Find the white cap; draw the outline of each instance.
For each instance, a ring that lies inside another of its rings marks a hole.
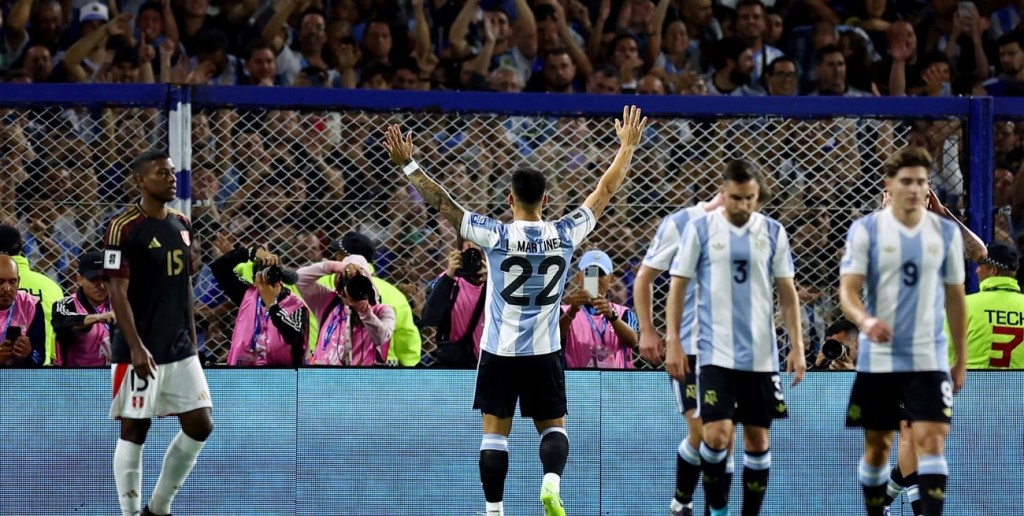
[[[109,20],[108,7],[98,2],[92,2],[85,5],[80,9],[79,22],[83,22],[93,20],[97,20],[105,22]]]

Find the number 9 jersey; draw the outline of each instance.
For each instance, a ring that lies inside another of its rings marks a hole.
[[[947,341],[944,332],[945,285],[963,284],[965,277],[962,236],[954,223],[928,211],[915,228],[907,228],[896,219],[890,207],[865,216],[851,223],[839,274],[864,275],[864,298],[866,311],[892,327],[892,341],[888,343],[874,343],[862,332],[860,336],[857,368],[858,372],[879,373],[931,371],[949,372]]]
[[[482,215],[465,212],[459,232],[462,237],[480,246],[487,255],[486,313],[480,349],[499,356],[528,356],[549,354],[560,350],[559,325],[560,306],[569,265],[576,248],[595,227],[596,219],[589,208],[581,206],[554,222],[517,220],[506,224]]]

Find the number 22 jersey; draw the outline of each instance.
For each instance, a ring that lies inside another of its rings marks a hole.
[[[517,220],[506,224],[485,216],[468,212],[464,214],[460,230],[462,237],[480,246],[487,255],[486,315],[480,348],[492,354],[503,356],[527,356],[548,354],[560,350],[559,327],[560,306],[569,264],[575,249],[595,227],[596,219],[589,208],[581,206],[554,222]]]

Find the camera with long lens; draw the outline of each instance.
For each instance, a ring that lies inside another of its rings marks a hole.
[[[482,253],[478,249],[470,247],[461,252],[461,266],[456,272],[456,277],[467,278],[476,278],[483,264],[483,258]]]
[[[352,301],[362,301],[367,300],[374,304],[375,300],[373,298],[374,291],[372,281],[365,276],[360,275],[356,275],[349,278],[342,276],[338,281],[338,290],[345,292]]]
[[[849,353],[848,347],[840,341],[835,339],[827,339],[822,345],[821,351],[824,358],[828,360],[829,362],[841,359]]]
[[[260,259],[255,259],[253,262],[253,273],[263,272],[266,280],[268,284],[284,283],[290,285],[294,285],[297,281],[297,272],[275,265],[266,267]]]

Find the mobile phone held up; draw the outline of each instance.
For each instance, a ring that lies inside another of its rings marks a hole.
[[[5,330],[4,340],[13,343],[16,339],[22,335],[22,331],[20,327],[16,326],[10,326]]]
[[[584,271],[584,279],[583,288],[593,298],[599,297],[599,285],[600,269],[596,266],[589,266]]]

